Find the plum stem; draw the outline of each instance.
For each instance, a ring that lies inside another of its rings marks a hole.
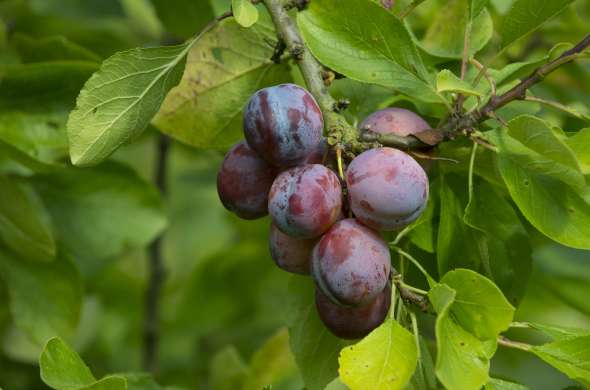
[[[529,344],[521,342],[511,340],[501,335],[502,336],[498,336],[497,340],[499,345],[510,348],[517,349],[525,351],[530,351],[533,346]]]

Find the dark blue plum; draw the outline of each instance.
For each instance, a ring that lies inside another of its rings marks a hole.
[[[261,89],[251,97],[244,111],[244,133],[250,147],[269,163],[278,167],[290,167],[302,164],[312,153],[317,153],[318,147],[322,139],[323,125],[323,118],[319,107],[312,95],[304,89],[294,84],[282,84],[277,86]]]

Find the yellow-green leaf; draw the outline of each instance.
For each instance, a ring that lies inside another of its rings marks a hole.
[[[256,23],[259,16],[258,11],[254,5],[248,0],[232,0],[232,9],[235,20],[243,27],[249,27]]]
[[[380,326],[359,342],[342,350],[339,359],[339,372],[341,380],[352,390],[372,389],[377,390],[394,390],[403,389],[410,379],[415,370],[418,358],[417,346],[411,333],[392,319],[388,319]]]

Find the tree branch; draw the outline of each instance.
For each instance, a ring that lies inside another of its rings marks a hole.
[[[159,331],[159,301],[162,285],[165,275],[165,271],[163,267],[161,249],[163,235],[159,235],[150,246],[149,251],[149,279],[144,302],[145,307],[143,337],[144,342],[143,365],[144,370],[154,373],[158,370]],[[166,180],[166,176],[169,144],[169,140],[167,136],[160,134],[158,139],[154,178],[155,184],[164,197],[167,191]]]
[[[269,11],[278,34],[297,63],[310,92],[316,99],[322,111],[330,144],[344,144],[351,149],[357,149],[359,145],[358,131],[348,123],[338,112],[340,107],[337,101],[330,95],[324,82],[324,68],[311,53],[304,43],[295,24],[287,12],[287,8],[295,6],[300,9],[292,0],[285,2],[281,0],[262,0]],[[298,4],[307,3],[299,0]]]

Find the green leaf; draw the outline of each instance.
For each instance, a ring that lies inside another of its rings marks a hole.
[[[58,336],[49,340],[42,351],[39,362],[41,373],[41,378],[45,384],[55,389],[72,390],[80,388],[94,383],[96,379],[79,355],[72,349]]]
[[[272,23],[266,13],[261,13],[259,22],[249,28],[240,27],[233,19],[226,19],[201,38],[194,46],[188,56],[186,69],[182,81],[167,97],[154,121],[155,126],[160,130],[185,143],[199,147],[213,147],[225,149],[243,137],[242,124],[242,110],[250,96],[261,88],[290,81],[287,64],[277,65],[270,61],[276,37]]]
[[[465,193],[467,188],[467,183],[457,175],[445,174],[440,181],[440,218],[436,246],[437,261],[439,274],[443,275],[448,271],[455,268],[461,268],[480,269],[482,258],[479,243],[483,238],[481,233],[463,222],[464,209],[467,202]],[[459,252],[462,256],[456,256]]]
[[[489,134],[490,138],[499,148],[500,171],[512,198],[528,221],[537,229],[550,238],[564,245],[581,249],[590,249],[590,204],[581,196],[586,187],[584,176],[576,169],[577,161],[572,151],[561,139],[557,137],[551,128],[540,120],[517,118],[509,123],[509,132],[501,130]],[[519,141],[509,135],[514,135]]]
[[[429,24],[424,37],[419,45],[428,53],[438,57],[457,58],[462,58],[464,49],[464,39],[466,26],[469,22],[470,16],[467,4],[472,1],[458,0],[450,0],[443,5],[439,7],[434,18]],[[483,48],[491,38],[493,33],[493,23],[489,13],[484,7],[479,14],[475,16],[471,24],[470,36],[469,55],[473,55]]]
[[[43,172],[52,170],[62,166],[61,161],[68,155],[68,147],[65,126],[67,116],[66,112],[46,113],[35,113],[15,111],[7,111],[0,114],[0,149],[6,156],[36,172]]]
[[[182,38],[187,38],[201,31],[203,27],[215,17],[209,1],[178,0],[150,0],[154,7],[159,18],[164,25],[167,31]]]
[[[108,163],[95,168],[87,169],[70,168],[35,177],[34,183],[52,217],[59,242],[67,249],[82,266],[91,268],[100,264],[100,260],[105,260],[120,254],[124,251],[144,246],[150,242],[162,231],[166,224],[161,198],[155,188],[140,178],[134,171],[122,164]]]
[[[126,381],[126,390],[163,390],[165,389],[158,385],[150,374],[140,373],[126,373],[119,376],[123,377]]]
[[[401,390],[406,386],[415,370],[418,358],[417,347],[412,334],[392,319],[388,319],[359,342],[342,350],[339,359],[340,366],[339,371],[341,380],[352,390],[360,390],[369,388],[377,390]]]
[[[470,15],[471,19],[473,19],[479,15],[485,8],[489,0],[470,0],[469,3],[469,7]]]
[[[307,389],[312,390],[321,390],[338,375],[338,353],[349,343],[334,336],[327,330],[317,315],[314,298],[315,285],[309,278],[294,276],[290,279],[289,292],[292,302],[288,302],[287,322],[289,327],[291,349],[294,355]]]
[[[127,383],[124,377],[118,376],[107,376],[87,386],[80,388],[75,390],[128,390]]]
[[[586,329],[567,327],[550,325],[537,323],[528,323],[531,327],[540,331],[548,335],[554,339],[560,339],[573,337],[586,335],[590,335],[590,330]]]
[[[241,389],[248,375],[248,368],[236,348],[232,346],[228,346],[217,353],[215,355],[211,360],[209,371],[209,382],[212,390],[226,390]]]
[[[586,387],[590,386],[590,334],[581,336],[559,339],[551,343],[532,347],[530,351],[546,362],[572,379],[578,381]]]
[[[438,314],[435,327],[437,346],[436,375],[444,386],[448,389],[479,390],[488,381],[489,361],[489,354],[484,343],[465,330],[455,321],[450,313],[456,294],[454,290],[445,284],[439,284],[429,291],[429,298]]]
[[[475,178],[473,197],[465,209],[464,222],[473,228],[481,231],[486,237],[479,242],[479,248],[482,259],[482,267],[486,275],[494,281],[513,304],[520,302],[526,291],[528,281],[531,271],[532,258],[528,234],[515,210],[506,197],[501,194],[498,189],[483,180]]]
[[[270,337],[260,349],[255,352],[251,360],[250,365],[249,374],[243,386],[243,390],[258,390],[269,384],[278,383],[289,376],[294,374],[297,370],[294,360],[289,347],[289,335],[287,329],[283,328]]]
[[[23,63],[30,63],[48,61],[77,60],[96,62],[101,62],[101,57],[95,53],[69,40],[63,36],[53,36],[41,38],[34,38],[21,33],[16,33],[12,38],[12,43],[17,51]]]
[[[499,30],[501,41],[500,48],[502,50],[526,35],[537,29],[543,24],[554,16],[575,0],[556,0],[540,4],[539,0],[515,0],[507,14],[502,19],[502,23]]]
[[[444,69],[438,73],[436,83],[436,87],[438,92],[455,92],[464,94],[468,95],[479,96],[483,96],[483,94],[477,90],[472,87],[468,82],[462,80],[449,70],[448,69]]]
[[[465,269],[458,269],[445,274],[440,282],[452,288],[455,292],[454,302],[450,308],[453,317],[461,327],[481,340],[495,340],[499,333],[508,329],[513,319],[515,309],[507,300],[499,289],[493,282],[474,271]]]
[[[257,8],[252,4],[250,0],[232,0],[232,7],[233,15],[238,24],[244,27],[249,27],[256,23],[259,16]]]
[[[29,260],[46,261],[52,260],[56,253],[56,246],[51,229],[49,217],[39,197],[28,183],[6,176],[0,176],[0,238],[4,244],[18,254]]]
[[[368,0],[327,0],[319,2],[311,2],[308,8],[296,16],[303,37],[314,56],[327,66],[351,79],[393,88],[403,93],[426,102],[439,103],[445,102],[444,98],[437,94],[432,81],[426,70],[421,58],[409,33],[404,24],[396,17],[380,6]]]
[[[28,64],[8,65],[0,65],[0,78],[2,82],[2,88],[0,88],[0,110],[19,110],[23,109],[29,112],[41,112],[45,114],[50,110],[57,110],[70,109],[73,105],[74,100],[80,89],[93,72],[97,70],[98,64],[94,62],[84,61],[53,61]]]
[[[574,153],[578,163],[582,171],[586,175],[590,175],[590,128],[587,128],[580,130],[566,141],[568,145]]]
[[[349,388],[339,379],[341,378],[336,378],[326,386],[324,390],[349,390]]]
[[[17,327],[28,335],[33,342],[42,345],[49,339],[58,335],[66,337],[73,334],[79,322],[82,299],[82,282],[78,271],[71,261],[62,254],[57,255],[55,261],[48,263],[30,262],[5,252],[0,251],[0,269],[10,297],[10,306],[13,319]]]
[[[522,385],[518,383],[512,382],[507,381],[495,378],[490,378],[490,380],[485,386],[484,390],[531,390],[526,386]]]
[[[184,44],[176,46],[149,48],[138,48],[116,54],[104,61],[99,70],[85,84],[78,97],[76,107],[71,113],[67,124],[71,159],[74,165],[89,165],[101,162],[122,144],[139,135],[147,126],[156,113],[169,90],[178,83],[181,78],[187,53],[194,41],[189,41]]]

